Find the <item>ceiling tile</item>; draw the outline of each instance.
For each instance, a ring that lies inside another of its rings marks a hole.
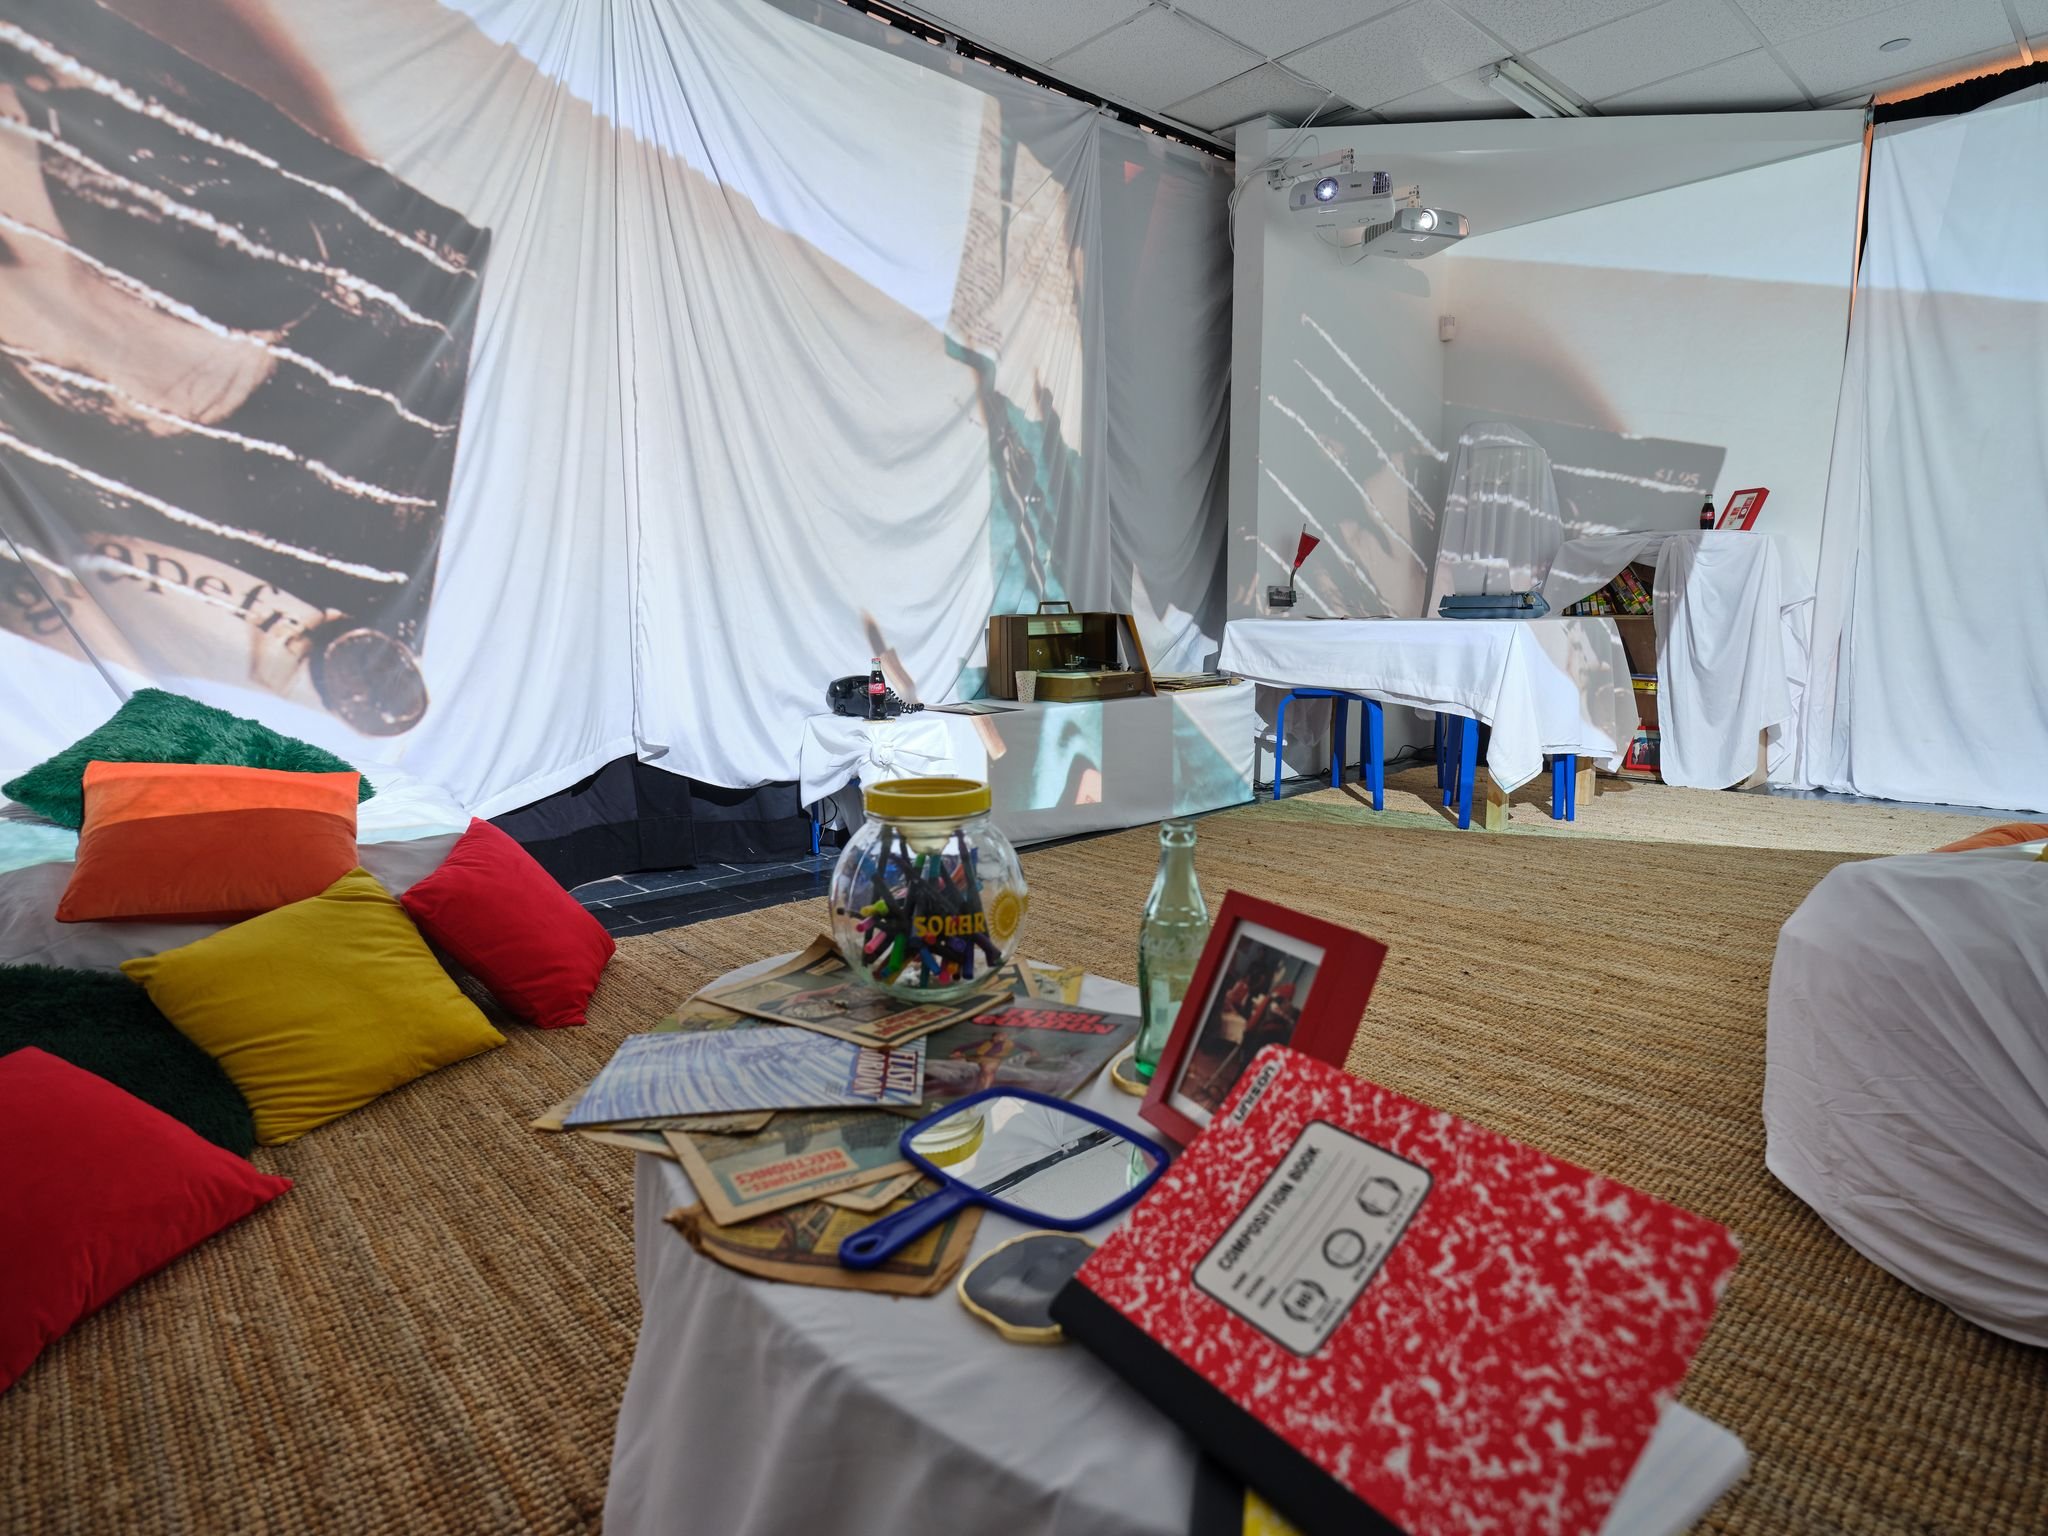
[[[2048,33],[2048,0],[2013,0],[2012,8],[2027,36],[2031,39]]]
[[[1900,0],[1734,0],[1773,44],[1848,23],[1897,5]]]
[[[1174,9],[1197,18],[1266,56],[1275,57],[1329,36],[1398,7],[1407,0],[1257,0],[1172,0]]]
[[[1526,61],[1588,100],[1600,100],[1754,49],[1755,36],[1724,0],[1668,0],[1663,4],[1530,54]]]
[[[2018,51],[2001,0],[1913,0],[1903,5],[1779,45],[1778,55],[1815,97],[1828,96],[1900,76],[1935,76],[1950,62],[2001,48]],[[1882,53],[1879,44],[1899,36],[1911,38],[1908,48]]]
[[[1660,0],[1449,0],[1450,4],[1509,44],[1517,53],[1529,51],[1653,6]]]
[[[1390,121],[1450,121],[1519,116],[1520,110],[1485,84],[1485,75],[1491,70],[1490,66],[1440,83],[1380,106],[1378,116]]]
[[[1022,5],[1013,0],[895,0],[902,8],[1022,62],[1042,63],[1144,10],[1146,0],[1038,0]]]
[[[1326,112],[1349,106],[1339,98],[1327,102],[1324,89],[1305,82],[1278,65],[1267,63],[1168,108],[1166,114],[1186,124],[1211,131],[1238,124],[1268,112],[1284,120],[1298,121],[1321,108]]]
[[[1285,62],[1294,70],[1364,108],[1372,108],[1465,73],[1502,56],[1498,43],[1438,0],[1416,0],[1412,4],[1289,56]]]
[[[1610,115],[1670,112],[1756,111],[1806,106],[1806,96],[1764,49],[1759,49],[1686,74],[1597,102],[1602,113]]]
[[[1261,57],[1165,9],[1148,9],[1121,27],[1050,61],[1054,75],[1108,98],[1149,111],[1159,111],[1261,64]]]

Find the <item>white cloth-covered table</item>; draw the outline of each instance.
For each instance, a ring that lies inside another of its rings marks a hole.
[[[1901,856],[1839,866],[1824,878],[1783,926],[1771,971],[1764,1112],[1769,1170],[1871,1261],[1983,1327],[2036,1346],[2048,1346],[2048,868],[2034,843],[1964,852]]]
[[[990,782],[994,821],[1014,843],[1022,844],[1203,812],[1251,800],[1260,725],[1253,686],[1240,684],[1095,703],[1017,703],[992,714],[969,716],[929,709],[880,723],[828,714],[807,718],[799,753],[800,795],[805,806],[818,806],[855,781],[873,783],[895,777],[956,776]]]
[[[1084,1349],[1010,1346],[966,1313],[949,1292],[912,1299],[778,1284],[745,1277],[697,1254],[662,1218],[695,1197],[677,1165],[644,1153],[637,1158],[635,1254],[644,1321],[618,1424],[604,1516],[607,1536],[673,1536],[701,1531],[730,1536],[848,1536],[939,1531],[954,1536],[1187,1536],[1196,1456],[1190,1440]],[[1671,1406],[1603,1529],[1603,1536],[1672,1536],[1689,1528],[1747,1469],[1747,1453],[1736,1436],[1679,1405]],[[1089,976],[1081,997],[1087,1006],[1131,1012],[1139,1005],[1134,987]],[[1080,1101],[1135,1125],[1137,1100],[1096,1079]],[[976,1256],[1024,1229],[985,1213],[972,1250]]]
[[[1486,765],[1497,787],[1510,793],[1540,773],[1546,753],[1571,753],[1618,770],[1636,729],[1638,714],[1623,645],[1613,621],[1601,617],[1533,620],[1365,620],[1239,619],[1227,623],[1219,666],[1276,688],[1323,687],[1364,693],[1381,701],[1479,719],[1492,727]]]
[[[1701,530],[1688,532],[1626,533],[1572,540],[1561,547],[1541,591],[1555,611],[1598,591],[1632,562],[1643,561],[1657,567],[1653,595],[1657,638],[1660,775],[1668,784],[1720,790],[1755,773],[1759,733],[1765,733],[1767,771],[1774,782],[1791,782],[1796,772],[1798,723],[1808,676],[1814,590],[1811,581],[1785,557],[1779,541],[1763,533]]]

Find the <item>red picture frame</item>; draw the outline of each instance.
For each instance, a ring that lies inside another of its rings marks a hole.
[[[1388,951],[1385,945],[1363,933],[1232,890],[1227,892],[1142,1104],[1140,1117],[1182,1146],[1200,1134],[1223,1103],[1253,1054],[1266,1043],[1280,1043],[1341,1068]]]
[[[1750,531],[1769,493],[1767,488],[1757,487],[1734,491],[1726,503],[1715,526],[1717,530]]]

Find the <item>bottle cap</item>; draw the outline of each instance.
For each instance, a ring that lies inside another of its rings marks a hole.
[[[863,805],[869,815],[891,820],[957,818],[989,812],[992,801],[989,785],[982,781],[937,777],[880,782],[863,788]]]

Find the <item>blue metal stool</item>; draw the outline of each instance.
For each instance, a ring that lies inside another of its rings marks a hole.
[[[1384,810],[1384,712],[1381,702],[1359,693],[1307,687],[1290,690],[1281,699],[1277,710],[1274,755],[1273,800],[1279,800],[1284,772],[1285,719],[1288,703],[1297,699],[1329,699],[1332,707],[1331,787],[1341,787],[1343,782],[1344,750],[1349,704],[1354,701],[1362,706],[1360,738],[1361,776],[1370,788],[1374,811]]]
[[[1479,722],[1465,717],[1440,713],[1436,715],[1437,769],[1444,807],[1457,806],[1459,828],[1470,827],[1472,786],[1476,777]],[[1547,760],[1551,775],[1551,814],[1554,820],[1574,821],[1576,817],[1576,754],[1551,754]]]
[[[1552,754],[1549,760],[1551,775],[1551,814],[1554,820],[1576,821],[1576,754]]]
[[[1445,807],[1457,805],[1457,827],[1467,829],[1471,824],[1472,788],[1476,777],[1480,722],[1466,717],[1439,712],[1437,719],[1438,739],[1438,773]]]

